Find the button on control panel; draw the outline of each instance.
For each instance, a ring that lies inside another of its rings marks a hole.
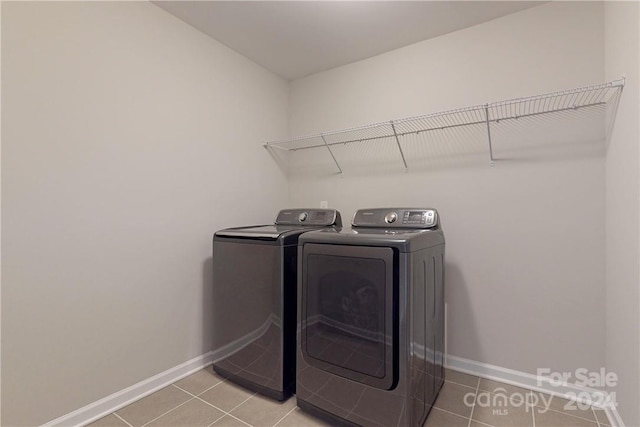
[[[427,211],[426,214],[426,225],[434,225],[435,220],[435,216],[434,211]]]

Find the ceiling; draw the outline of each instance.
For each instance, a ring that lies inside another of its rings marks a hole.
[[[291,80],[367,58],[424,40],[484,22],[538,5],[537,1],[152,1],[158,6],[230,48],[286,79]]]

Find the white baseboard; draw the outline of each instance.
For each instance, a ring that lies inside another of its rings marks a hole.
[[[587,404],[605,411],[612,427],[625,427],[614,403],[610,402],[606,392],[569,383],[552,383],[548,378],[506,368],[449,355],[447,355],[445,361],[445,367],[458,371],[508,384],[546,393],[555,396]]]
[[[606,413],[608,419],[611,426],[612,427],[625,427],[624,421],[622,419],[615,406],[616,405],[610,405],[605,408],[605,415]]]
[[[83,407],[70,413],[55,419],[43,425],[43,427],[66,426],[82,426],[99,419],[150,394],[203,368],[209,365],[213,362],[213,352],[208,352],[140,382]]]

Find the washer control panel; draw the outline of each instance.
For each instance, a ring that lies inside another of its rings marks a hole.
[[[357,227],[401,228],[422,229],[426,229],[438,226],[438,214],[436,210],[431,208],[375,208],[373,209],[361,209],[357,211],[352,220],[352,226]]]
[[[286,209],[280,211],[276,219],[275,224],[280,225],[300,225],[327,226],[334,225],[342,227],[340,213],[334,209],[311,209]]]

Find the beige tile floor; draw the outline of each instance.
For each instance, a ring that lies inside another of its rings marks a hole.
[[[263,427],[326,426],[329,425],[307,414],[296,407],[295,397],[281,403],[258,395],[229,382],[218,376],[208,367],[125,407],[89,425],[93,427],[129,427],[152,426],[184,427],[209,426],[248,426]],[[522,427],[602,427],[610,425],[603,411],[580,407],[566,400],[454,371],[447,370],[445,383],[424,427]]]

